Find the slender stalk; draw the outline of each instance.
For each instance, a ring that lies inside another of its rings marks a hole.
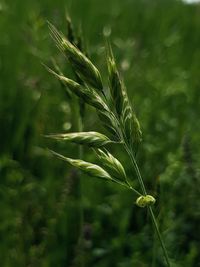
[[[153,249],[152,262],[151,267],[156,267],[156,250],[157,246],[156,233],[154,233],[153,240]]]
[[[139,196],[141,196],[141,194],[136,190],[129,184],[128,183],[128,188],[134,192]]]
[[[125,146],[127,153],[128,153],[130,158],[135,170],[136,174],[138,178],[138,180],[140,184],[141,189],[144,195],[147,195],[146,189],[142,178],[140,172],[139,168],[138,167],[137,163],[135,159],[133,151],[129,148],[127,144],[125,142]]]
[[[83,203],[83,190],[82,179],[79,179],[80,197],[80,231],[80,240],[79,240],[82,257],[81,258],[80,266],[83,267],[85,266],[84,261],[83,251],[84,249],[84,235],[83,231],[84,223],[84,213],[82,205]],[[78,118],[78,132],[82,132],[83,130],[83,116],[80,114]],[[82,159],[83,157],[83,148],[80,144],[79,146],[79,158]],[[80,110],[80,104],[79,107],[79,113],[81,113]],[[77,105],[78,107],[78,104]]]
[[[167,251],[164,243],[160,232],[158,226],[157,221],[155,217],[154,213],[151,207],[149,205],[148,209],[149,213],[151,216],[152,221],[156,232],[162,248],[163,250],[164,255],[166,260],[167,266],[170,267],[170,263]]]
[[[131,184],[126,181],[125,182],[125,183],[120,181],[113,178],[112,177],[112,181],[129,189],[130,190],[132,190],[136,195],[141,196],[141,193],[139,192],[130,185]]]
[[[154,213],[151,207],[149,205],[148,207],[148,211],[150,215],[153,225],[158,237],[159,241],[161,245],[166,262],[167,266],[169,267],[171,266],[170,263],[168,254],[164,243],[159,229],[158,226],[157,221],[155,217]],[[139,184],[140,182],[141,189],[144,195],[147,195],[147,193],[142,177],[136,161],[135,158],[133,151],[129,148],[127,144],[125,142],[125,148],[127,152],[128,153],[135,170],[136,174],[138,178]]]
[[[84,239],[83,233],[84,219],[84,214],[82,205],[83,201],[82,202],[83,194],[82,192],[83,188],[80,170],[77,174],[76,188],[76,192],[75,192],[78,203],[77,210],[79,218],[79,232],[77,238],[77,243],[76,245],[78,249],[78,258],[80,258],[80,260],[78,260],[79,267],[84,267],[83,247],[84,247],[83,241]],[[81,115],[80,114],[80,108],[79,101],[77,101],[76,97],[73,97],[71,103],[71,113],[73,117],[73,121],[72,127],[75,131],[80,132],[83,130],[83,119]],[[79,145],[78,150],[78,155],[80,159],[83,158],[83,149],[81,145]]]

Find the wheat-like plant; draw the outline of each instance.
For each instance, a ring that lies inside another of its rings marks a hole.
[[[84,132],[55,134],[51,134],[46,137],[62,141],[66,141],[88,146],[93,149],[100,160],[101,166],[79,159],[73,159],[59,154],[51,150],[54,155],[91,176],[104,179],[116,183],[133,191],[136,196],[135,204],[142,208],[147,208],[151,217],[163,251],[167,266],[170,267],[170,261],[153,212],[152,206],[155,202],[155,198],[147,193],[144,182],[137,164],[135,156],[138,148],[142,140],[142,134],[139,122],[132,106],[129,100],[126,88],[118,71],[116,64],[110,45],[108,45],[107,54],[108,77],[109,83],[109,93],[111,101],[108,100],[105,93],[100,72],[94,64],[89,60],[87,56],[80,51],[77,46],[71,42],[50,23],[48,23],[51,35],[58,47],[67,58],[81,83],[65,77],[60,71],[56,72],[48,67],[47,70],[51,73],[65,85],[67,90],[79,97],[85,103],[93,107],[96,111],[100,120],[109,133],[109,137],[97,132]],[[113,143],[124,147],[129,156],[136,174],[142,192],[137,191],[131,184],[126,174],[125,169],[118,159],[111,154],[106,148],[108,143]]]

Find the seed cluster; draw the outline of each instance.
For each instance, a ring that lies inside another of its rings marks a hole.
[[[54,155],[66,161],[70,164],[93,176],[107,179],[127,187],[140,195],[142,195],[130,185],[123,166],[120,161],[109,152],[105,147],[108,144],[113,143],[131,147],[135,151],[140,143],[142,134],[138,120],[129,101],[126,89],[116,65],[112,50],[110,45],[108,45],[107,54],[108,77],[109,83],[109,93],[111,97],[111,101],[108,100],[104,91],[101,75],[98,69],[84,53],[75,45],[73,32],[70,26],[70,32],[71,40],[69,40],[50,23],[48,23],[51,35],[59,49],[64,53],[78,78],[78,82],[64,76],[62,72],[56,64],[54,64],[56,71],[46,67],[48,71],[54,75],[65,87],[69,91],[77,96],[85,103],[95,108],[98,115],[103,125],[108,131],[110,137],[98,132],[85,132],[53,134],[47,135],[46,137],[55,139],[59,141],[65,141],[88,146],[94,149],[99,160],[101,166],[91,163],[86,162],[81,159],[73,159],[65,157],[53,151]]]
[[[107,54],[108,77],[109,85],[109,93],[111,100],[110,102],[105,93],[101,75],[98,69],[76,44],[70,23],[68,23],[69,29],[68,39],[51,24],[49,23],[50,32],[58,47],[67,58],[76,76],[76,81],[65,77],[57,65],[54,64],[56,71],[46,67],[61,83],[65,88],[68,93],[75,94],[82,102],[91,106],[95,109],[103,125],[108,132],[109,136],[96,132],[85,132],[54,134],[46,136],[61,141],[69,141],[77,144],[86,145],[93,148],[99,159],[100,163],[99,165],[85,161],[81,159],[73,159],[51,151],[54,155],[91,176],[111,181],[132,190],[138,197],[134,203],[141,208],[147,207],[164,253],[164,256],[168,267],[170,267],[170,261],[165,246],[158,228],[157,222],[151,207],[155,202],[155,198],[147,193],[142,177],[135,158],[137,150],[142,140],[142,134],[139,122],[132,106],[129,100],[126,88],[117,68],[113,53],[110,45],[108,45]],[[121,162],[107,150],[106,145],[113,143],[123,146],[128,154],[136,174],[142,193],[138,192],[131,184],[128,179],[124,168]]]

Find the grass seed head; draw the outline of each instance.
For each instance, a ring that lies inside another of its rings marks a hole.
[[[112,180],[111,175],[110,177],[109,173],[99,166],[95,164],[90,163],[79,159],[75,159],[64,157],[64,156],[53,151],[51,151],[55,156],[67,162],[71,165],[79,169],[89,175],[95,177],[110,180]]]
[[[57,74],[57,73],[50,69],[51,68],[46,67],[49,72],[51,73],[63,83],[67,86],[67,88],[71,90],[71,92],[75,94],[79,97],[81,97],[84,101],[85,102],[94,107],[100,110],[109,110],[109,109],[103,100],[98,93],[94,90],[85,86],[83,86],[76,82],[62,75]]]
[[[117,69],[115,61],[111,48],[109,49],[109,53],[107,61],[108,69],[109,81],[109,85],[110,91],[115,108],[118,115],[120,117],[122,111],[123,105],[122,85],[122,82],[120,78],[119,73]]]
[[[47,135],[45,136],[54,139],[68,141],[78,144],[86,145],[90,147],[96,147],[96,148],[104,146],[109,143],[110,143],[114,142],[112,141],[106,136],[100,133],[96,132],[79,132],[75,133],[57,134],[53,134]]]
[[[109,170],[113,177],[114,177],[121,180],[126,180],[126,174],[124,169],[122,165],[118,159],[116,158],[110,153],[108,151],[104,152],[103,150],[99,149],[95,151],[96,152],[100,160],[103,165],[104,166],[109,168]]]
[[[137,147],[140,142],[141,144],[142,138],[142,133],[139,122],[134,111],[133,110],[128,97],[125,86],[123,84],[123,106],[121,118],[121,121],[124,128],[125,137],[130,145],[134,145],[134,147]]]
[[[103,86],[101,76],[98,70],[94,65],[77,47],[64,37],[64,35],[59,32],[53,25],[49,23],[49,27],[51,32],[51,36],[55,41],[60,50],[62,50],[67,57],[73,67],[76,71],[76,72],[79,76],[86,84],[95,88],[98,90],[103,91]]]
[[[137,144],[141,142],[141,135],[142,135],[139,122],[129,102],[129,101],[126,89],[121,78],[120,77],[116,64],[111,47],[112,46],[108,45],[108,51],[107,62],[108,66],[109,82],[110,91],[116,112],[119,119],[121,121],[124,128],[125,137],[129,143],[129,144],[133,143],[136,147],[138,145]]]
[[[118,130],[118,128],[116,120],[113,113],[111,111],[107,110],[98,110],[98,112],[97,113],[103,125],[107,131],[111,134],[113,139],[116,141],[120,141]]]

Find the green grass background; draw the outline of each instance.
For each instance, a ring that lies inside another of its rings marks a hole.
[[[200,179],[200,114],[199,110],[200,98],[200,5],[187,5],[175,0],[79,0],[51,1],[0,0],[0,191],[0,261],[2,267],[79,267],[83,261],[86,267],[146,267],[165,266],[161,250],[146,211],[135,206],[133,194],[115,185],[81,175],[83,199],[81,201],[77,186],[77,172],[65,164],[50,156],[46,148],[51,148],[70,157],[78,157],[78,147],[67,144],[60,144],[45,140],[43,134],[76,129],[76,122],[72,108],[73,104],[60,85],[45,69],[41,63],[51,64],[51,59],[55,57],[63,71],[70,77],[71,71],[67,62],[58,51],[50,37],[46,21],[49,20],[65,33],[67,33],[65,13],[69,13],[77,32],[81,27],[87,51],[95,64],[101,71],[106,85],[107,81],[105,46],[105,35],[109,35],[117,62],[126,84],[131,101],[134,106],[143,130],[143,143],[137,156],[139,165],[149,192],[157,198],[155,212],[174,267],[200,267],[200,207],[199,203]],[[139,188],[128,158],[122,150],[112,146],[111,150],[116,157],[122,161],[135,187]],[[93,109],[86,108],[84,123],[85,130],[94,130],[100,127]],[[84,210],[84,248],[81,252],[77,247],[80,225],[80,208]],[[95,156],[90,150],[84,149],[84,159],[95,162]]]

